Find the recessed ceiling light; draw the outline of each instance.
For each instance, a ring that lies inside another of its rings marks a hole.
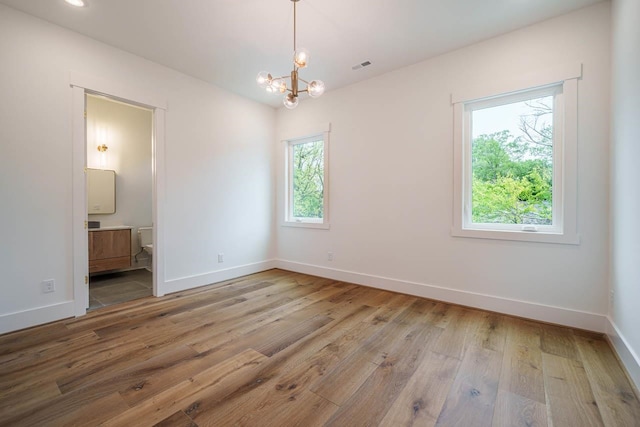
[[[86,1],[84,0],[64,0],[69,4],[78,7],[85,7],[86,5]]]

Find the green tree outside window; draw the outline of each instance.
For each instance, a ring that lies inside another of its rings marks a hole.
[[[299,218],[323,218],[324,204],[324,141],[321,140],[298,144],[293,146],[293,207],[292,212],[294,217]]]
[[[472,222],[477,223],[552,225],[553,165],[553,151],[552,96],[523,102],[526,112],[519,116],[518,136],[514,136],[509,129],[477,136],[472,140]]]

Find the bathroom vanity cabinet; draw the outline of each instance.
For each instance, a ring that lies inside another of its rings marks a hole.
[[[117,229],[99,229],[89,230],[88,236],[89,258],[89,273],[93,273],[117,269],[127,268],[131,266],[131,228],[119,228]]]

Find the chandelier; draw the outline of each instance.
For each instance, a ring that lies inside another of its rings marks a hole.
[[[296,45],[296,3],[300,0],[291,0],[293,3],[293,48],[294,52],[293,61],[293,70],[289,76],[274,77],[269,73],[261,70],[256,79],[259,86],[265,88],[267,92],[276,94],[279,93],[284,94],[283,103],[287,109],[294,109],[298,104],[298,94],[307,92],[310,97],[316,98],[322,95],[325,89],[324,83],[320,80],[314,80],[310,82],[298,77],[298,70],[307,66],[309,61],[310,55],[306,49],[302,48],[298,49]],[[299,82],[306,84],[306,89],[299,89]],[[287,84],[288,79],[291,84]]]

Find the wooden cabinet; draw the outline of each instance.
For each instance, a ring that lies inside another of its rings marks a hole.
[[[95,230],[89,231],[89,273],[92,273],[116,269],[127,268],[131,266],[131,229],[117,229],[115,230]]]

